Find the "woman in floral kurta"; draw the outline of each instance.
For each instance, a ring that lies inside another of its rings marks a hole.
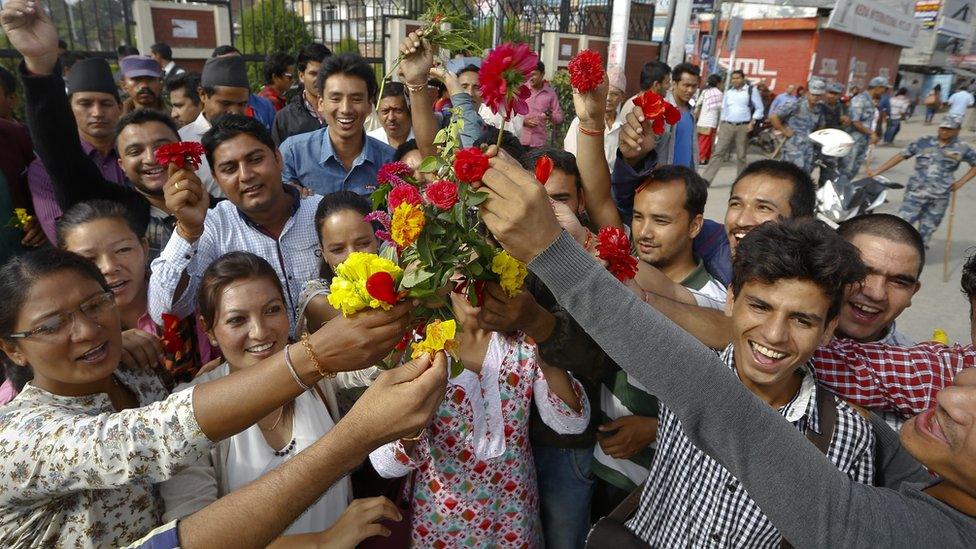
[[[404,476],[413,471],[412,494],[413,546],[443,548],[452,547],[536,547],[542,544],[535,470],[528,438],[529,414],[533,397],[545,423],[561,434],[582,433],[589,421],[589,405],[580,383],[569,378],[582,407],[577,413],[549,389],[535,345],[526,341],[524,335],[509,336],[493,333],[480,374],[467,369],[449,381],[446,395],[427,431],[408,455],[401,440],[382,446],[370,455],[373,466],[384,477]]]

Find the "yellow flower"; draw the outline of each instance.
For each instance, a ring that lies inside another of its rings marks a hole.
[[[391,236],[394,242],[402,248],[410,245],[416,241],[420,234],[425,224],[425,217],[423,211],[418,207],[403,201],[396,208],[393,213],[391,224]]]
[[[336,267],[334,277],[330,286],[330,293],[327,299],[333,308],[341,311],[344,316],[348,316],[367,308],[375,309],[381,307],[387,310],[393,306],[371,296],[367,290],[366,283],[370,276],[378,272],[388,272],[395,281],[402,275],[402,269],[393,262],[375,254],[359,252],[352,252],[346,260]]]
[[[512,298],[519,293],[523,286],[524,280],[528,273],[526,265],[503,250],[495,255],[492,260],[491,271],[500,276],[500,284],[504,291]]]
[[[426,353],[433,353],[443,350],[448,350],[454,341],[456,330],[456,322],[453,320],[444,321],[434,320],[427,324],[425,332],[425,340],[414,344],[411,356],[412,359],[416,359]]]
[[[950,343],[947,333],[943,329],[935,329],[931,340],[945,345],[949,345]]]
[[[15,208],[13,211],[13,216],[8,223],[8,226],[15,228],[23,228],[34,219],[33,217],[27,213],[26,209],[22,208]]]

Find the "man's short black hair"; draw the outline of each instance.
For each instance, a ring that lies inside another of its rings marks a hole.
[[[559,148],[545,146],[531,149],[522,156],[521,163],[525,169],[533,171],[539,159],[543,156],[548,156],[552,161],[554,169],[558,169],[574,178],[576,190],[578,191],[582,189],[582,183],[576,157],[571,153]]]
[[[480,72],[480,68],[474,64],[468,64],[457,71],[456,76],[459,77],[466,72],[473,72],[477,74]]]
[[[663,62],[654,60],[648,62],[644,65],[640,75],[640,86],[642,90],[647,90],[657,83],[663,82],[666,77],[670,75],[671,71],[671,67]]]
[[[679,82],[681,79],[683,74],[689,74],[696,77],[700,77],[701,73],[700,67],[691,63],[683,62],[674,67],[671,74],[673,82]]]
[[[212,53],[210,58],[214,58],[232,53],[239,55],[242,55],[240,51],[236,48],[230,45],[220,45],[215,48]]]
[[[282,52],[275,52],[267,55],[264,66],[264,76],[266,84],[271,84],[274,77],[280,77],[284,75],[295,62],[294,58],[289,54]]]
[[[213,153],[218,146],[227,141],[242,134],[250,135],[266,146],[273,152],[277,150],[272,137],[267,128],[258,120],[247,116],[234,114],[227,114],[216,117],[212,126],[203,136],[201,141],[206,153],[207,160],[214,169],[216,168],[213,157]]]
[[[173,58],[172,49],[168,44],[161,42],[153,44],[150,48],[151,52],[154,53],[164,60],[167,61],[172,61]]]
[[[544,76],[546,71],[546,67],[544,63],[540,60],[537,64],[536,69],[537,70]]]
[[[914,226],[898,216],[885,213],[868,213],[845,221],[839,224],[837,230],[838,234],[846,240],[852,241],[855,236],[862,234],[880,237],[896,242],[908,245],[915,249],[919,258],[918,272],[916,276],[920,275],[925,262],[925,249],[924,242],[919,232]]]
[[[179,142],[179,135],[177,125],[171,117],[164,113],[151,109],[136,109],[122,116],[117,123],[115,130],[118,137],[127,125],[140,125],[151,122],[158,122],[163,124],[169,128]]]
[[[194,72],[184,72],[174,76],[165,83],[167,92],[171,93],[177,90],[182,90],[186,98],[190,100],[195,105],[200,105],[201,100],[198,92],[201,82],[201,74]]]
[[[402,97],[409,107],[409,100],[406,91],[405,85],[399,82],[388,82],[384,87],[382,95],[379,99],[381,100],[388,97]]]
[[[731,76],[735,76],[737,74],[742,77],[745,78],[745,74],[742,70],[738,69],[731,71]]]
[[[754,176],[761,176],[778,179],[784,179],[793,183],[793,189],[789,201],[792,218],[812,217],[815,213],[816,203],[816,192],[814,183],[809,174],[791,162],[776,160],[765,159],[750,163],[737,177],[732,186],[733,193],[736,185],[740,181],[747,177]]]
[[[63,67],[69,70],[77,62],[89,58],[89,55],[83,52],[73,51],[67,51],[61,58],[61,62]]]
[[[961,289],[971,304],[975,298],[976,300],[976,252],[969,256],[962,269],[961,282]]]
[[[58,43],[58,48],[60,49],[67,50],[68,46],[65,40],[59,38]]]
[[[684,207],[691,218],[704,213],[704,208],[707,200],[708,182],[693,169],[680,165],[663,165],[652,170],[637,189],[635,193],[640,193],[644,188],[656,182],[664,183],[679,180],[684,182],[686,195]]]
[[[299,72],[305,72],[309,62],[315,62],[322,63],[328,57],[332,55],[332,51],[327,47],[320,43],[311,43],[302,47],[298,52],[296,59],[296,70]]]
[[[0,65],[0,86],[4,95],[10,95],[16,93],[17,89],[17,80],[13,73]]]
[[[140,55],[140,51],[135,46],[123,44],[117,47],[117,53],[119,58],[125,57],[133,55]]]
[[[369,101],[375,104],[377,100],[378,87],[374,70],[363,57],[356,53],[347,52],[327,58],[322,64],[315,86],[317,95],[322,96],[325,83],[329,77],[335,74],[344,74],[360,78],[365,82]]]
[[[722,81],[722,77],[718,74],[713,73],[708,76],[706,81],[708,87],[717,87],[721,85]]]
[[[856,248],[821,221],[814,219],[793,219],[777,222],[767,222],[749,231],[737,247],[733,262],[732,290],[737,299],[747,281],[756,281],[767,284],[786,279],[798,279],[816,283],[830,300],[826,322],[836,317],[844,300],[847,287],[864,279],[867,271]]]
[[[521,143],[518,137],[515,137],[509,130],[504,130],[501,142],[501,149],[514,159],[518,160],[524,157],[526,149]],[[485,124],[484,128],[480,137],[474,143],[475,146],[496,144],[499,129],[489,124]]]

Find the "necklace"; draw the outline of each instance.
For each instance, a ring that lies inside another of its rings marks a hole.
[[[275,429],[280,423],[284,415],[285,408],[287,405],[280,407],[279,409],[279,413],[277,418],[270,428],[266,428],[258,425],[260,430],[264,431],[274,431]]]
[[[295,448],[296,444],[296,439],[292,438],[290,442],[287,446],[280,450],[273,451],[273,454],[278,457],[282,457],[287,455]]]

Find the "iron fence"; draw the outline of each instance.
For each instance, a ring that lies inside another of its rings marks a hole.
[[[66,43],[67,50],[85,53],[90,56],[116,58],[118,46],[133,44],[134,22],[132,15],[132,0],[79,0],[75,2],[69,2],[65,0],[50,0],[42,3],[58,30],[59,37]],[[0,57],[19,58],[19,54],[11,48],[6,37],[0,32]],[[0,0],[0,7],[4,6],[4,0]]]

